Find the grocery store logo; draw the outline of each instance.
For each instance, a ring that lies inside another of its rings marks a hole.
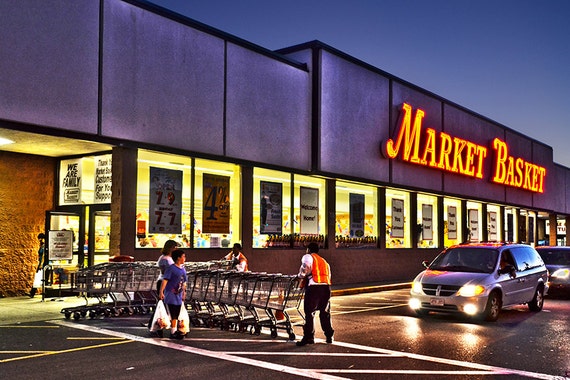
[[[400,159],[407,162],[463,175],[479,179],[485,178],[483,171],[489,148],[470,141],[428,128],[422,133],[422,123],[426,112],[417,108],[412,125],[412,107],[404,102],[395,139],[389,139],[382,143],[382,152],[386,158],[394,159],[400,155]],[[492,182],[540,193],[544,193],[544,182],[546,175],[546,169],[540,166],[516,157],[510,156],[508,152],[508,145],[498,138],[494,138],[491,148],[494,152],[494,172],[491,179]]]

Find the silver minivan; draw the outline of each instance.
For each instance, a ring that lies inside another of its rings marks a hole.
[[[531,311],[541,311],[547,287],[548,272],[542,259],[535,249],[528,245],[500,243],[468,243],[450,247],[443,251],[431,263],[423,262],[426,269],[417,275],[412,284],[410,306],[420,317],[431,312],[458,313],[490,321],[496,321],[502,308],[526,303]]]

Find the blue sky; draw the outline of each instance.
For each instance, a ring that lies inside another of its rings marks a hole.
[[[570,21],[570,0],[531,1],[527,0],[286,0],[149,0],[156,4],[271,50],[277,49],[313,40],[319,40],[350,55],[553,147],[555,162],[570,167]]]

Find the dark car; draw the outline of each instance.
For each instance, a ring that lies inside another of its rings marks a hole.
[[[529,245],[498,243],[471,243],[452,246],[441,253],[430,263],[424,262],[425,269],[413,281],[409,306],[420,316],[433,312],[440,313],[456,313],[476,317],[490,321],[496,321],[502,308],[526,303],[531,311],[541,311],[543,306],[543,297],[547,290],[547,270],[543,261],[535,249]]]
[[[556,294],[563,294],[570,295],[570,247],[566,246],[542,246],[536,248],[546,265],[549,271],[549,294],[553,295]]]

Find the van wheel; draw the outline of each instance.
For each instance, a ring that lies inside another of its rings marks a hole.
[[[542,310],[544,302],[544,290],[543,286],[539,285],[536,290],[533,298],[528,304],[529,310],[534,312],[538,312]]]
[[[487,304],[484,312],[483,313],[483,320],[493,322],[497,320],[502,307],[502,303],[501,298],[499,292],[495,291],[489,295]]]

